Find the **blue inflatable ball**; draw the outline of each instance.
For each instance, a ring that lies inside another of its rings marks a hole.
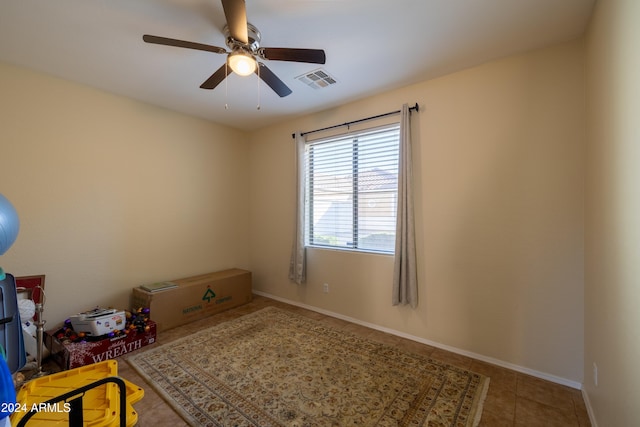
[[[12,245],[16,240],[20,226],[17,212],[11,203],[0,193],[0,255],[3,255]]]

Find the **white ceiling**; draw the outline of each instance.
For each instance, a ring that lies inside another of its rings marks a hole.
[[[150,34],[225,47],[222,31],[225,20],[220,0],[3,0],[0,4],[0,61],[23,66],[76,82],[241,129],[252,130],[298,115],[323,110],[340,104],[479,64],[500,57],[576,38],[582,35],[596,0],[246,0],[248,21],[261,30],[263,47],[322,48],[328,57],[325,65],[264,61],[294,92],[281,99],[254,75],[242,78],[233,74],[214,90],[203,90],[198,87],[225,62],[225,55],[143,43],[142,34]],[[296,76],[315,70],[321,66],[339,82],[325,89],[313,89],[296,80]]]

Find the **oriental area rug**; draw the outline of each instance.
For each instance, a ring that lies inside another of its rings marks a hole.
[[[294,426],[298,427],[381,426],[427,426],[468,427],[478,425],[489,382],[489,378],[349,333],[297,314],[273,306],[212,327],[161,346],[130,356],[127,360],[167,401],[192,426]]]

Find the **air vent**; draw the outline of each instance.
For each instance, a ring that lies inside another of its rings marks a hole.
[[[329,86],[337,83],[337,81],[323,69],[318,69],[311,72],[296,77],[296,79],[309,86],[315,89],[325,88]]]

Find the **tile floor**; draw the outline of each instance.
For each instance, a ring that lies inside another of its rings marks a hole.
[[[435,359],[489,376],[491,380],[480,424],[484,427],[519,426],[564,427],[579,427],[590,426],[587,411],[580,391],[460,355],[334,318],[259,296],[254,296],[254,300],[250,303],[179,328],[158,333],[158,345],[218,323],[235,318],[271,305],[287,309],[373,339],[400,347],[406,350],[423,354]],[[118,361],[120,375],[145,389],[145,397],[133,406],[139,413],[138,427],[177,427],[186,425],[182,419],[128,364],[124,358]]]

